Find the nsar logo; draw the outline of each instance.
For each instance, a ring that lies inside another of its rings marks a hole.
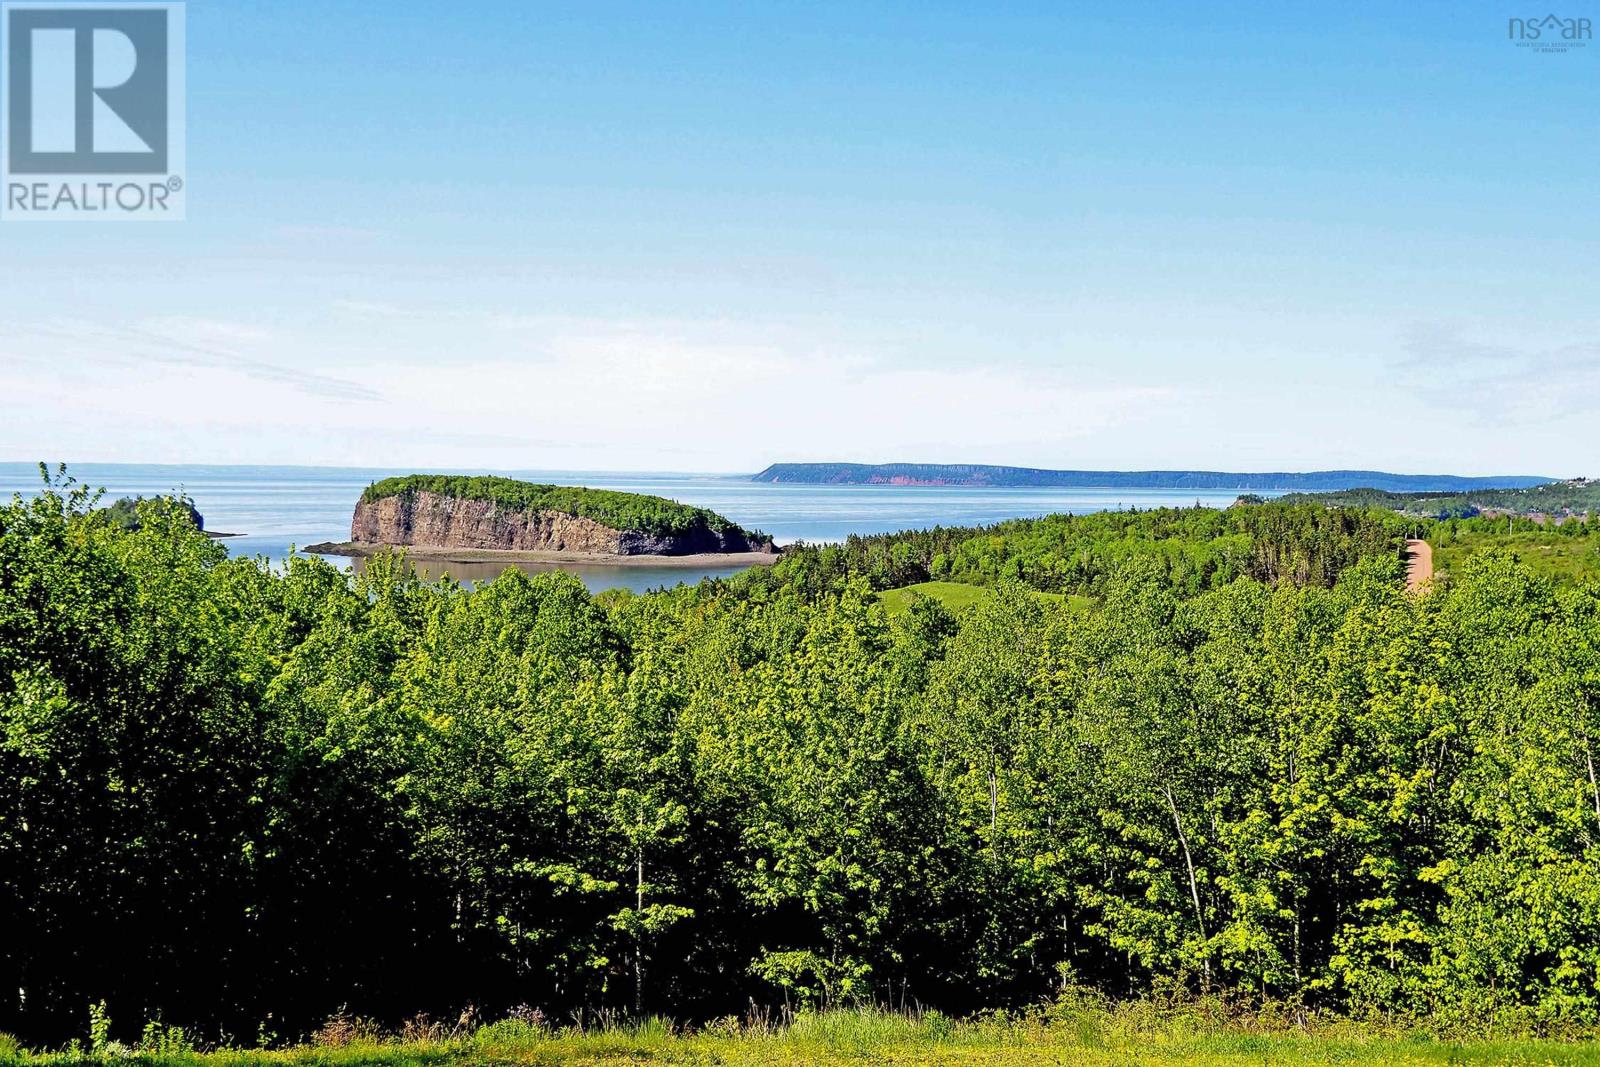
[[[4,64],[3,158],[0,168],[5,190],[0,216],[7,220],[180,220],[185,216],[184,11],[183,3],[81,4],[10,2],[0,5],[0,58]]]
[[[1519,18],[1515,17],[1508,19],[1507,36],[1516,46],[1539,52],[1560,53],[1583,48],[1593,37],[1592,20],[1587,17],[1565,17],[1549,14],[1542,17]]]

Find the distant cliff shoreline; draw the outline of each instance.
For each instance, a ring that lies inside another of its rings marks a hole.
[[[1364,488],[1401,492],[1455,492],[1480,489],[1522,489],[1553,481],[1551,477],[1518,475],[1476,477],[1404,474],[1364,470],[1332,470],[1305,472],[1234,472],[1187,470],[1158,471],[1063,470],[972,464],[941,464],[777,463],[751,477],[754,482],[801,484],[1003,487],[1112,488],[1319,492]]]

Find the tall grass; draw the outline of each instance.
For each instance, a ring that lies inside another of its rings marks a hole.
[[[603,1014],[582,1016],[555,1026],[533,1011],[483,1025],[433,1023],[418,1018],[389,1033],[361,1020],[338,1017],[299,1044],[277,1049],[196,1048],[171,1027],[147,1026],[141,1043],[124,1046],[103,1037],[51,1051],[27,1050],[0,1033],[0,1067],[396,1067],[495,1067],[632,1063],[752,1065],[911,1064],[945,1065],[1080,1064],[1090,1067],[1149,1065],[1390,1065],[1501,1064],[1600,1067],[1600,1046],[1591,1040],[1482,1041],[1442,1039],[1421,1030],[1275,1011],[1242,1014],[1219,1002],[1109,1004],[1092,998],[1065,999],[1050,1009],[1019,1016],[997,1015],[957,1021],[935,1012],[892,1012],[866,1007],[780,1017],[757,1012],[691,1029],[664,1018],[633,1020]]]

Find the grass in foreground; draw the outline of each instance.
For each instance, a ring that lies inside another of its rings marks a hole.
[[[60,1067],[138,1063],[155,1067],[468,1067],[505,1065],[680,1064],[762,1065],[903,1064],[951,1065],[1072,1064],[1086,1067],[1267,1065],[1393,1065],[1498,1064],[1600,1067],[1600,1046],[1593,1042],[1440,1040],[1418,1034],[1386,1033],[1345,1022],[1315,1022],[1308,1031],[1274,1023],[1218,1020],[1197,1015],[1156,1017],[1146,1013],[1091,1010],[1023,1021],[991,1020],[956,1022],[936,1014],[913,1016],[863,1010],[799,1016],[788,1026],[742,1025],[733,1018],[690,1034],[660,1020],[624,1025],[553,1028],[522,1020],[507,1020],[451,1037],[436,1027],[410,1039],[384,1039],[358,1025],[320,1032],[310,1043],[282,1050],[193,1051],[167,1031],[143,1050],[105,1044],[97,1051],[26,1052],[0,1036],[0,1064],[4,1067]]]
[[[958,612],[978,602],[990,594],[989,588],[965,583],[943,581],[930,581],[884,591],[879,594],[880,600],[888,614],[898,614],[908,609],[915,595],[925,596],[938,601],[949,610]],[[1066,602],[1073,611],[1087,611],[1093,608],[1094,602],[1092,598],[1075,594],[1066,595],[1054,593],[1036,592],[1036,596],[1048,601]]]

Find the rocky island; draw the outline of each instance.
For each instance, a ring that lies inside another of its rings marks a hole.
[[[711,556],[722,562],[770,562],[777,552],[770,536],[746,530],[714,512],[652,495],[531,483],[500,477],[412,475],[377,481],[364,491],[353,512],[350,542],[309,546],[307,552],[364,556],[386,548],[403,547],[416,556],[447,554],[456,559],[516,559],[540,562],[700,562]]]

